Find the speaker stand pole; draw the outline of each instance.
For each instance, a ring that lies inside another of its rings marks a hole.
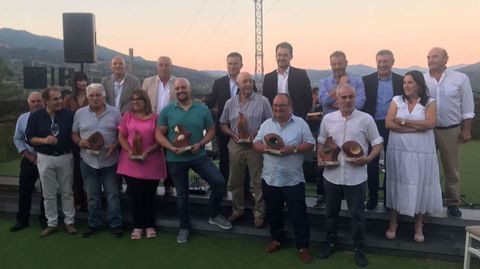
[[[85,63],[81,62],[81,71],[84,72],[84,64]]]

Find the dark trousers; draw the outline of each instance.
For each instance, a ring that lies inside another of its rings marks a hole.
[[[262,180],[262,189],[264,198],[266,205],[266,213],[272,239],[281,243],[283,243],[285,239],[283,216],[283,212],[284,204],[286,204],[289,216],[293,224],[295,235],[296,245],[298,249],[309,247],[310,229],[305,200],[305,183],[300,183],[293,186],[276,187],[268,185],[265,181]]]
[[[79,206],[83,208],[86,206],[86,196],[84,188],[84,184],[83,179],[81,175],[80,162],[80,148],[77,146],[75,144],[72,148],[72,153],[74,158],[73,177],[73,185],[74,203],[76,207]]]
[[[209,217],[215,217],[218,213],[220,209],[223,196],[225,192],[225,181],[220,172],[213,162],[206,155],[190,161],[180,162],[167,162],[168,168],[169,169],[177,191],[177,214],[180,221],[180,229],[191,229],[190,217],[189,194],[189,170],[191,169],[210,185],[211,193],[209,202],[210,208]]]
[[[35,183],[39,175],[38,170],[36,165],[32,163],[26,158],[22,158],[20,165],[19,186],[18,211],[16,218],[18,222],[28,224],[31,207],[32,195],[34,188]],[[41,198],[40,205],[41,215],[40,217],[45,219],[45,210],[44,205],[43,198]]]
[[[317,175],[316,190],[316,194],[319,195],[323,195],[325,194],[324,189],[324,183],[325,179],[323,177],[323,172],[324,168],[320,167],[317,167],[316,170]]]
[[[379,164],[380,154],[367,164],[368,180],[368,193],[369,197],[374,199],[378,199],[379,181]],[[380,136],[382,136],[384,140],[383,144],[385,152],[386,152],[388,142],[389,134],[389,130],[385,128],[385,120],[377,120],[375,122],[377,126]],[[385,170],[384,179],[384,183],[383,187],[384,193],[384,201],[386,201],[386,194],[387,174]],[[369,146],[369,153],[371,152],[372,148]]]
[[[349,186],[345,185],[337,185],[325,180],[324,183],[324,188],[326,195],[326,222],[327,237],[326,239],[327,243],[332,244],[336,243],[337,233],[337,224],[342,198],[346,199],[351,218],[351,234],[354,241],[354,246],[361,249],[365,243],[365,224],[364,211],[365,207],[364,203],[365,193],[365,182],[358,185]]]
[[[167,189],[168,188],[173,188],[174,186],[173,181],[169,172],[168,167],[167,169],[167,176],[164,181],[163,183],[165,188]]]
[[[127,183],[128,188],[131,199],[131,203],[133,220],[134,228],[142,229],[155,227],[155,202],[156,192],[159,182],[158,180],[151,180],[139,179],[125,176]]]
[[[229,176],[230,172],[229,159],[229,151],[228,149],[229,137],[223,134],[219,135],[218,132],[216,138],[219,151],[219,168],[220,172],[225,180],[225,188],[227,188],[228,184]],[[245,193],[251,192],[250,183],[250,174],[248,171],[248,167],[246,167],[245,177],[244,184],[244,189]]]

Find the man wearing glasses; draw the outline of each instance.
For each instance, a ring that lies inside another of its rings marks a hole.
[[[74,113],[63,108],[63,101],[60,89],[52,87],[42,91],[42,99],[47,107],[38,110],[32,113],[28,121],[25,133],[27,140],[37,153],[37,164],[42,187],[42,193],[44,200],[45,212],[48,227],[43,230],[40,235],[42,237],[48,236],[57,230],[58,221],[57,198],[57,189],[59,190],[61,197],[62,210],[64,215],[65,231],[70,234],[76,234],[77,230],[74,225],[74,219],[75,213],[72,186],[73,180],[73,156],[71,152],[72,145],[71,136],[71,132]]]

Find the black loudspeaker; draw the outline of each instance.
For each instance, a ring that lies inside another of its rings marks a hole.
[[[45,67],[23,67],[23,85],[24,89],[43,89],[47,87],[47,68]]]
[[[92,63],[96,62],[96,43],[95,20],[94,14],[88,13],[63,13],[63,23],[64,45],[64,54],[65,62],[72,63]]]

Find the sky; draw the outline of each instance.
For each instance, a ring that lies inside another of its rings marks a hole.
[[[480,61],[480,0],[316,0],[263,0],[263,27],[264,69],[266,73],[276,68],[275,55],[275,45],[285,40],[294,46],[292,66],[311,69],[329,69],[329,54],[336,50],[344,51],[350,64],[361,64],[375,66],[375,53],[381,49],[390,49],[395,53],[395,67],[426,66],[426,54],[434,46],[444,47],[450,55],[449,65],[472,64]],[[97,44],[127,54],[129,48],[134,48],[134,55],[155,61],[159,55],[169,55],[175,65],[201,70],[226,70],[225,56],[232,51],[239,51],[244,57],[244,71],[255,72],[255,17],[253,0],[138,0],[134,1],[108,0],[97,1],[89,0],[76,1],[56,0],[12,0],[2,4],[0,11],[0,28],[4,27],[28,31],[34,34],[63,38],[62,13],[71,12],[86,12],[95,14],[97,38]]]

